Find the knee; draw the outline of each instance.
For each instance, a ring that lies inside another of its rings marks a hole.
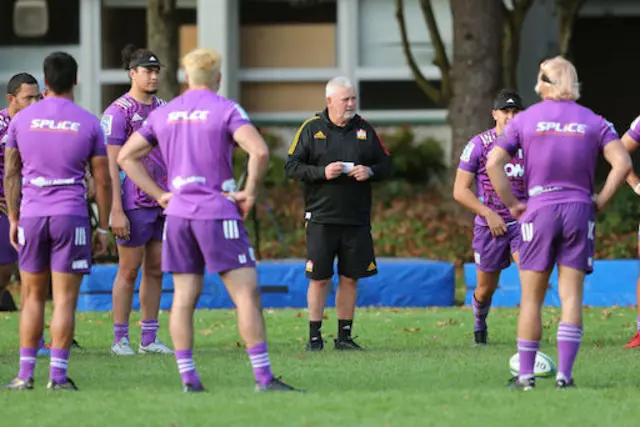
[[[127,287],[133,288],[138,275],[139,267],[135,266],[124,265],[119,267],[117,274],[118,281],[123,284]]]
[[[325,279],[323,280],[312,280],[311,279],[309,287],[320,288],[322,289],[329,285],[330,279]]]
[[[357,288],[358,279],[349,278],[341,275],[340,279],[339,286],[343,287],[356,288]]]

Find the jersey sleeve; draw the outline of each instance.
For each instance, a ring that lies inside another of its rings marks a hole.
[[[238,103],[232,102],[229,115],[228,122],[228,132],[232,135],[241,127],[247,124],[251,124],[251,120],[246,112]]]
[[[640,143],[640,116],[638,116],[631,124],[627,132],[627,133],[632,139],[638,143]]]
[[[10,122],[6,135],[7,137],[5,146],[8,148],[18,148],[17,139],[17,130],[18,118],[16,117]]]
[[[469,141],[465,147],[460,157],[459,168],[465,171],[475,174],[478,172],[480,162],[479,162],[482,152],[482,141],[475,137]]]
[[[101,120],[101,125],[108,145],[121,146],[127,141],[127,119],[124,111],[115,106],[110,106],[104,113]]]
[[[600,128],[599,133],[599,146],[602,150],[607,144],[611,142],[619,139],[619,136],[613,124],[607,120],[603,118],[601,118]]]
[[[100,122],[96,121],[94,124],[94,129],[92,133],[91,150],[91,157],[107,156],[106,147],[107,142],[105,134],[102,126]]]
[[[145,122],[144,122],[142,127],[137,131],[148,143],[154,147],[158,145],[158,142],[155,127],[155,119],[156,115],[154,115],[155,111],[153,111],[149,116]]]
[[[521,147],[521,136],[518,119],[522,115],[518,115],[508,123],[504,130],[502,134],[497,137],[495,141],[495,146],[501,147],[509,153],[509,155],[513,157]]]

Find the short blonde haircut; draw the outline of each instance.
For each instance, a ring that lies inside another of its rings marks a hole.
[[[546,99],[561,100],[568,100],[577,101],[580,97],[580,84],[575,66],[569,61],[559,55],[541,63],[537,83],[535,87],[535,91]],[[542,80],[544,75],[550,82]]]
[[[182,62],[185,72],[188,76],[189,86],[200,86],[205,85],[210,88],[214,87],[220,73],[222,61],[221,55],[217,52],[213,50],[204,48],[196,48],[183,57]]]

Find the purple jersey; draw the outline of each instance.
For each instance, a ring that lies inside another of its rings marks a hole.
[[[236,130],[250,122],[246,112],[235,102],[207,90],[189,90],[163,107],[153,112],[139,133],[151,144],[159,147],[167,167],[169,190],[174,194],[166,210],[166,215],[192,219],[234,219],[241,220],[241,216],[235,202],[226,197],[223,193],[237,190],[233,172],[232,157],[235,144],[232,137]]]
[[[5,110],[0,110],[0,211],[4,211],[6,207],[5,195],[4,190],[3,180],[4,176],[4,157],[6,142],[8,138],[8,132],[10,120],[9,114],[7,109],[3,109]]]
[[[633,140],[639,143],[640,143],[640,116],[638,116],[631,124],[629,129],[627,133]],[[1,134],[1,129],[0,131],[0,136]]]
[[[139,130],[151,112],[158,107],[166,104],[163,100],[154,97],[152,104],[148,105],[140,103],[127,93],[112,103],[105,111],[102,118],[102,125],[109,145],[122,146],[135,131]],[[122,201],[123,209],[128,210],[144,208],[156,208],[160,205],[152,198],[140,190],[125,174],[121,171]],[[146,170],[156,183],[166,190],[166,169],[158,148],[154,150],[142,160]]]
[[[49,97],[22,111],[12,119],[6,144],[8,148],[18,148],[22,161],[22,190],[21,217],[37,217],[67,215],[87,217],[88,213],[86,198],[85,177],[87,165],[93,156],[106,156],[105,139],[98,118],[68,99],[53,97]]]
[[[477,195],[480,200],[491,209],[502,217],[506,224],[517,221],[511,214],[509,210],[495,191],[488,176],[486,168],[488,154],[494,146],[495,141],[497,137],[495,129],[491,129],[476,136],[467,144],[460,158],[459,168],[476,175],[476,181]],[[523,155],[521,148],[505,167],[505,171],[510,180],[515,196],[522,201],[526,201]],[[483,226],[487,225],[486,218],[476,214],[475,224]]]
[[[496,144],[514,156],[520,148],[524,150],[524,157],[529,207],[571,202],[592,203],[596,165],[599,154],[608,143],[619,138],[612,124],[590,110],[572,101],[562,101],[544,100],[520,113],[509,122],[503,135],[497,139]]]

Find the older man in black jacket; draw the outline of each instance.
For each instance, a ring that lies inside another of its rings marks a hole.
[[[328,82],[326,89],[327,108],[304,122],[297,132],[291,145],[285,168],[288,177],[302,181],[304,185],[307,258],[305,269],[310,282],[308,293],[310,336],[306,350],[322,350],[324,346],[321,331],[324,308],[333,274],[334,258],[338,258],[339,285],[336,297],[336,308],[338,319],[338,337],[335,341],[335,348],[339,350],[359,350],[363,349],[353,340],[351,333],[357,296],[357,280],[377,274],[377,269],[371,231],[372,181],[384,180],[391,175],[391,164],[390,155],[371,124],[356,114],[356,92],[350,81],[343,77],[337,77]]]

